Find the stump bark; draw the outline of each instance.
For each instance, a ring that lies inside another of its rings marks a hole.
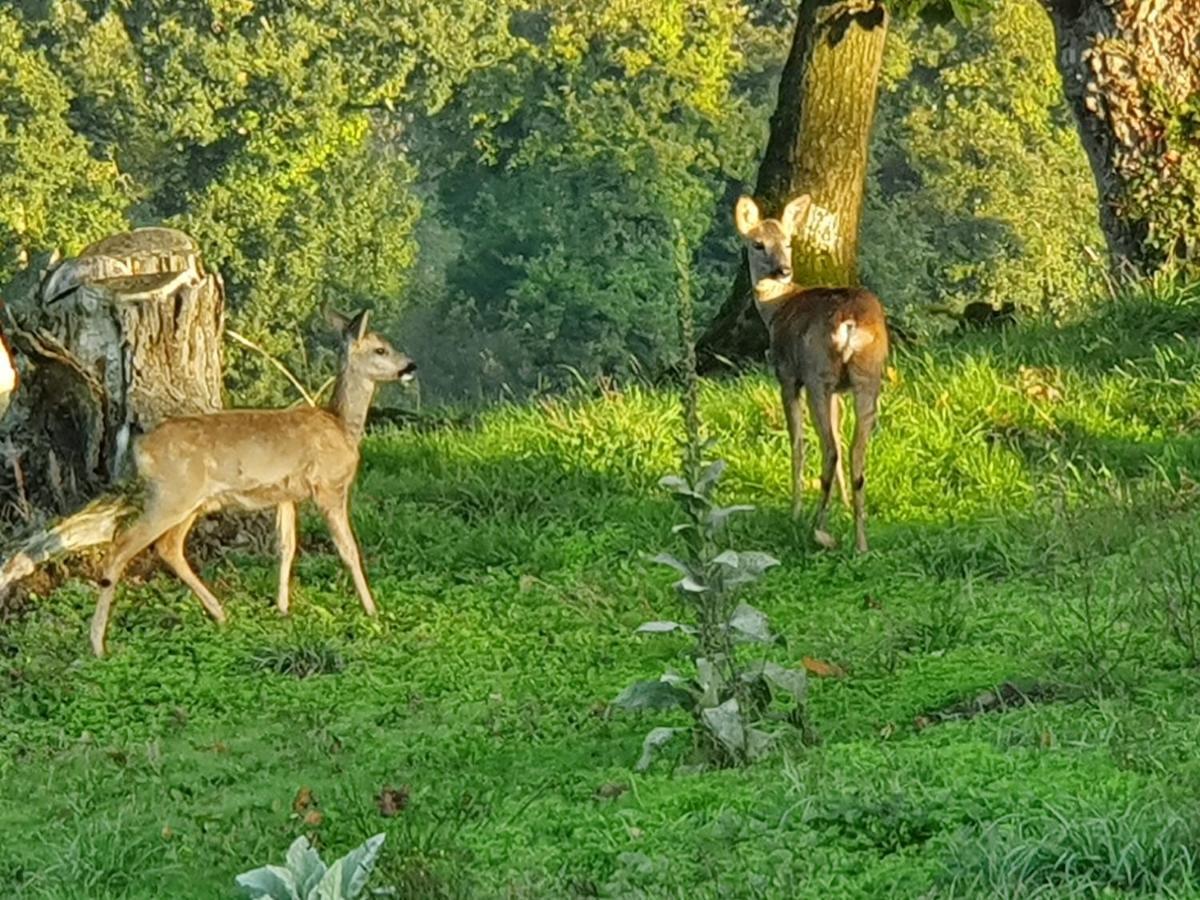
[[[197,243],[183,232],[165,228],[143,228],[102,239],[46,273],[32,296],[9,307],[8,337],[16,352],[22,375],[0,429],[7,452],[5,495],[9,520],[30,521],[75,510],[120,480],[127,470],[130,440],[170,416],[214,411],[222,407],[222,344],[224,328],[224,292],[220,276],[206,271]]]

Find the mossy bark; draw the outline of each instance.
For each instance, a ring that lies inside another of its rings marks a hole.
[[[1200,237],[1192,232],[1200,218],[1200,176],[1200,124],[1200,0],[1042,0],[1055,27],[1058,64],[1067,101],[1073,112],[1096,182],[1101,202],[1100,219],[1114,267],[1146,274],[1159,269],[1172,257],[1195,255]]]
[[[781,76],[776,109],[771,119],[769,139],[757,177],[753,196],[767,215],[775,216],[791,198],[807,192],[814,202],[794,246],[794,280],[807,285],[852,285],[857,283],[857,254],[870,134],[874,116],[888,20],[883,4],[874,0],[802,0],[790,51]],[[722,358],[735,361],[759,357],[767,350],[767,334],[753,307],[748,271],[743,258],[730,295],[698,344],[701,365],[708,370],[718,367]]]

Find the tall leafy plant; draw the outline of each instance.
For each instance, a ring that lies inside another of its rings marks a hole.
[[[789,669],[763,658],[747,663],[741,650],[748,645],[768,646],[778,642],[764,613],[739,598],[742,589],[760,579],[778,560],[763,552],[730,550],[726,545],[727,524],[733,515],[753,509],[747,505],[721,506],[714,499],[726,462],[706,459],[715,442],[705,437],[699,413],[699,385],[695,365],[693,309],[689,274],[690,252],[677,221],[674,259],[677,272],[677,302],[684,377],[682,408],[684,425],[680,474],[664,477],[659,483],[676,497],[683,519],[672,529],[682,544],[678,554],[660,553],[651,561],[673,568],[680,576],[674,586],[687,621],[660,620],[645,623],[636,630],[644,634],[682,633],[693,637],[693,671],[686,675],[670,669],[657,679],[635,682],[613,701],[617,707],[635,710],[684,708],[693,718],[692,728],[658,727],[648,733],[636,768],[643,771],[650,765],[656,750],[681,733],[691,731],[698,746],[718,765],[735,765],[755,761],[767,752],[779,732],[768,729],[768,722],[782,720],[800,728],[805,724],[806,672]],[[774,709],[776,699],[785,699],[791,706],[786,712]]]

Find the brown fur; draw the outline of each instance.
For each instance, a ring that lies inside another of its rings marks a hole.
[[[884,309],[878,298],[866,289],[849,287],[805,287],[792,283],[791,244],[811,204],[806,195],[789,202],[779,219],[762,219],[752,199],[740,197],[735,213],[735,224],[747,248],[756,305],[769,331],[772,359],[779,384],[792,447],[793,516],[799,517],[803,485],[804,453],[802,391],[806,393],[822,447],[821,499],[814,522],[814,536],[824,547],[836,544],[826,530],[828,499],[836,475],[843,500],[849,500],[841,463],[839,393],[851,393],[855,399],[856,425],[851,454],[852,485],[857,549],[866,552],[865,473],[866,449],[875,420],[880,389],[888,351],[888,336]]]
[[[343,365],[330,409],[234,410],[167,420],[135,442],[133,452],[137,475],[148,488],[143,512],[114,538],[103,567],[101,589],[91,628],[93,652],[103,656],[105,636],[116,585],[130,560],[149,545],[196,595],[216,622],[226,619],[221,604],[189,566],[184,553],[187,534],[199,516],[230,507],[252,510],[275,506],[280,553],[280,576],[277,603],[280,613],[288,613],[290,570],[296,548],[295,504],[311,499],[325,516],[334,544],[352,576],[360,600],[368,616],[376,613],[349,518],[349,492],[359,464],[359,443],[376,383],[410,378],[415,365],[380,336],[367,331],[365,312],[351,320],[333,314],[344,339]]]

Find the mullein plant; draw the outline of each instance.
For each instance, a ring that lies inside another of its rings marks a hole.
[[[724,461],[707,459],[715,442],[704,437],[699,408],[688,248],[677,221],[674,254],[678,278],[676,291],[684,377],[682,408],[684,424],[679,474],[664,477],[659,484],[672,493],[681,508],[681,521],[672,528],[682,548],[678,554],[660,553],[651,561],[674,569],[681,577],[673,584],[688,621],[650,621],[637,628],[639,634],[681,633],[693,638],[693,672],[686,674],[669,669],[657,679],[636,682],[624,690],[613,703],[620,708],[639,710],[684,709],[693,719],[692,727],[656,727],[647,734],[636,768],[640,772],[651,765],[655,751],[682,733],[689,733],[710,762],[723,766],[749,763],[765,755],[781,732],[768,723],[781,721],[804,730],[807,674],[763,659],[747,661],[744,647],[779,644],[763,612],[738,598],[745,587],[757,581],[779,561],[764,552],[730,550],[725,543],[729,518],[754,508],[746,505],[721,506],[713,499],[726,465]],[[789,704],[787,712],[778,711],[777,698]]]

